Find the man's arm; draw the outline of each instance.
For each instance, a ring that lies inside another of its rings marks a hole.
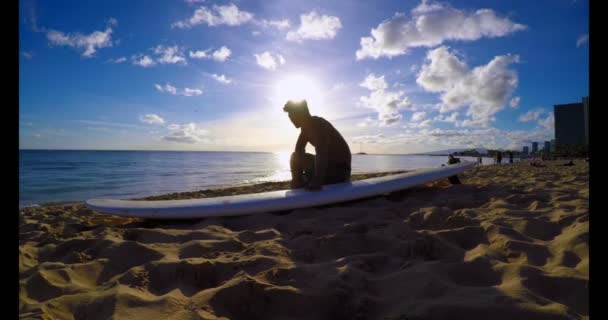
[[[295,151],[297,153],[305,153],[305,148],[308,141],[307,140],[304,136],[302,132],[301,131],[296,144]]]
[[[315,172],[314,176],[311,180],[307,187],[308,190],[320,190],[324,180],[327,172],[329,153],[329,143],[326,137],[326,134],[322,128],[321,130],[317,130],[314,134],[318,136],[314,139],[319,142],[315,148]]]

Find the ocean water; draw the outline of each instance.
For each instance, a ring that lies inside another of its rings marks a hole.
[[[77,151],[55,150],[21,150],[19,162],[19,205],[24,206],[55,202],[81,201],[92,198],[118,198],[123,199],[228,186],[232,186],[290,179],[289,166],[289,153],[221,152],[128,151]],[[447,162],[446,156],[407,155],[353,155],[352,164],[352,173],[361,173],[404,170],[438,167]],[[483,165],[490,164],[493,159],[483,158]],[[464,160],[476,161],[469,157],[459,157]]]

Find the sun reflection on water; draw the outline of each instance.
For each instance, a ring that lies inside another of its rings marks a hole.
[[[290,160],[291,152],[275,152],[273,158],[274,164],[272,165],[276,168],[272,174],[255,180],[255,182],[264,182],[283,181],[291,179],[290,164]]]

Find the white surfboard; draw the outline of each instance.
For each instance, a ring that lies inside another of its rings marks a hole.
[[[197,199],[149,201],[131,200],[101,199],[93,199],[86,201],[86,205],[91,209],[108,214],[121,216],[163,219],[181,219],[239,215],[286,210],[331,204],[379,195],[409,188],[418,185],[446,178],[459,173],[476,164],[475,162],[466,162],[437,168],[417,170],[405,173],[331,185],[325,185],[321,191],[307,191],[303,189],[283,190],[251,194]]]

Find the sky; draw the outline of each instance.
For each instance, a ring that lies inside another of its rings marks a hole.
[[[353,152],[400,154],[459,148],[515,149],[554,138],[553,105],[580,102],[589,92],[589,2],[584,0],[358,1],[283,0],[251,1],[176,0],[172,1],[53,1],[19,0],[19,144],[21,149],[171,150],[250,151],[293,151],[299,132],[281,109],[288,99],[306,99],[311,113],[329,120],[345,138]]]

